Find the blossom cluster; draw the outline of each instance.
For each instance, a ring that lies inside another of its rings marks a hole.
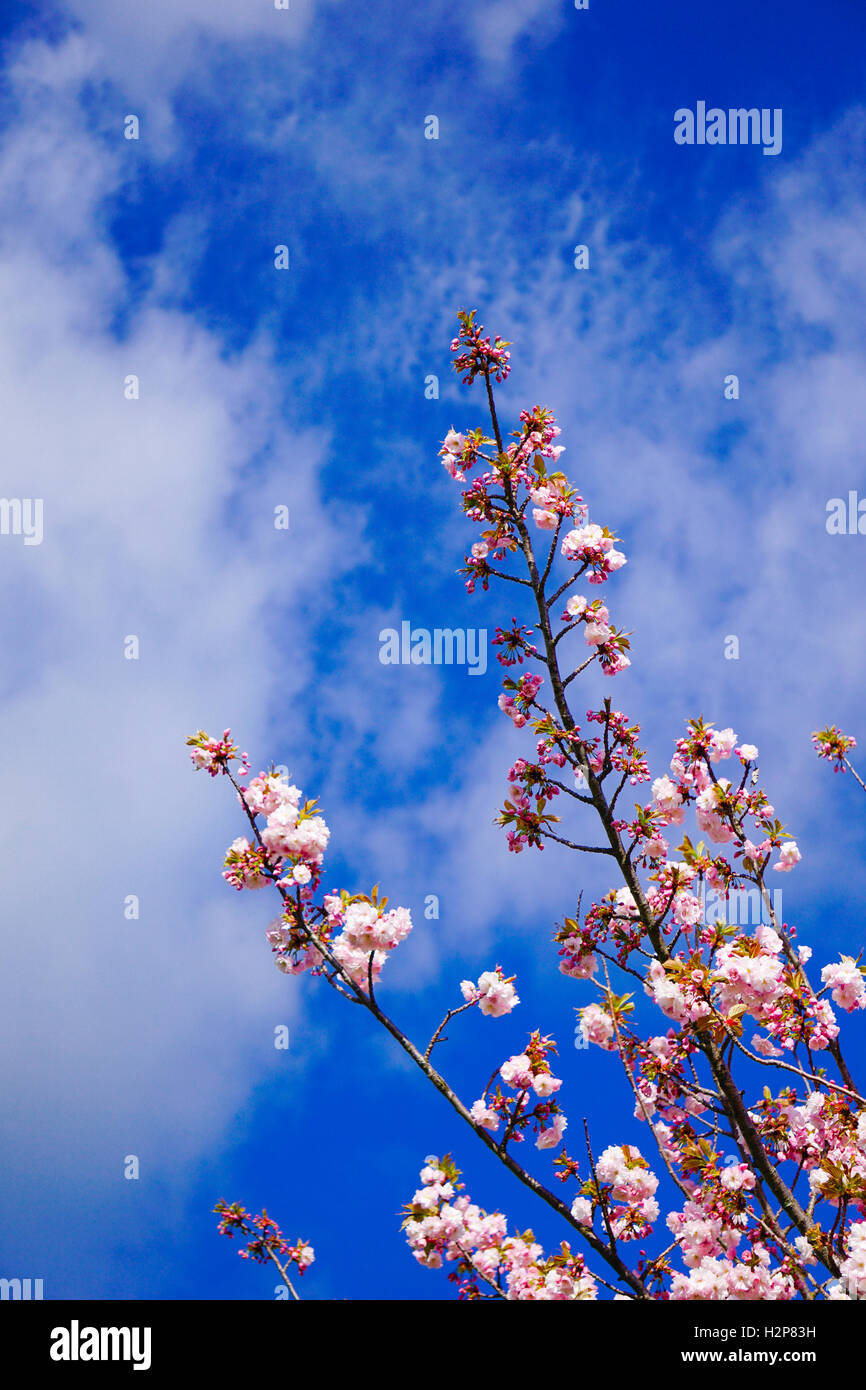
[[[274,1256],[279,1256],[282,1264],[295,1264],[302,1276],[315,1260],[314,1248],[303,1240],[299,1240],[293,1245],[288,1242],[276,1222],[268,1216],[265,1209],[258,1215],[252,1216],[242,1205],[235,1203],[230,1205],[220,1200],[213,1211],[221,1216],[217,1231],[232,1240],[237,1232],[250,1237],[245,1249],[237,1251],[242,1258],[265,1264]]]
[[[628,637],[611,626],[609,609],[599,598],[589,602],[584,595],[573,595],[568,599],[562,620],[569,625],[565,630],[583,623],[585,644],[592,649],[599,662],[603,675],[612,676],[630,665],[630,659],[624,654],[629,647]]]
[[[745,1163],[732,1163],[720,1169],[713,1154],[701,1166],[701,1183],[691,1183],[692,1195],[680,1212],[673,1212],[666,1218],[688,1272],[672,1274],[670,1297],[675,1300],[760,1300],[787,1301],[797,1295],[797,1276],[803,1265],[814,1261],[808,1241],[801,1237],[790,1248],[772,1240],[754,1213],[751,1196],[756,1186],[755,1175]]]
[[[832,999],[847,1012],[866,1007],[866,986],[862,969],[851,956],[842,956],[840,962],[827,964],[821,971],[822,982],[831,989]]]
[[[407,937],[412,928],[410,913],[404,908],[387,909],[387,899],[344,892],[325,894],[321,906],[313,905],[331,832],[315,801],[304,800],[302,792],[279,772],[261,772],[239,788],[238,798],[253,828],[254,838],[236,837],[225,856],[223,876],[233,888],[254,890],[274,882],[284,897],[285,909],[265,933],[275,954],[277,966],[285,973],[296,974],[309,970],[319,974],[335,961],[350,981],[363,990],[379,977],[386,957]],[[238,755],[227,730],[219,742],[201,731],[191,739],[193,764],[214,776]],[[243,770],[249,769],[243,754]]]
[[[239,753],[238,748],[231,739],[231,730],[226,728],[221,739],[214,739],[202,730],[187,738],[186,743],[192,750],[190,756],[195,769],[207,771],[211,777],[228,774],[230,761],[239,761],[241,773],[247,772],[249,764],[246,753]]]
[[[514,694],[503,693],[499,698],[498,704],[501,711],[511,719],[515,728],[519,729],[525,726],[530,716],[530,711],[544,679],[538,674],[526,673],[516,682],[508,678],[504,683],[504,692],[513,691]]]
[[[552,1040],[536,1031],[531,1036],[524,1052],[510,1057],[500,1066],[498,1074],[509,1089],[518,1093],[515,1097],[504,1094],[498,1085],[494,1094],[488,1086],[482,1096],[474,1102],[470,1112],[475,1125],[495,1133],[504,1122],[503,1146],[508,1140],[523,1142],[524,1132],[531,1125],[536,1133],[536,1148],[541,1149],[554,1148],[559,1144],[568,1123],[555,1100],[549,1100],[561,1087],[562,1081],[551,1073],[548,1055],[556,1051]],[[530,1093],[541,1099],[530,1109]]]
[[[625,1064],[636,1083],[635,1119],[649,1120],[661,1148],[667,1150],[678,1161],[681,1156],[671,1148],[670,1139],[691,1139],[693,1135],[692,1121],[707,1112],[709,1094],[696,1084],[691,1073],[692,1059],[699,1048],[693,1035],[671,1028],[665,1033],[643,1039],[632,1033],[621,1032],[620,1044]]]
[[[838,1296],[842,1296],[842,1289],[848,1299],[859,1300],[866,1298],[866,1221],[853,1222],[848,1230],[846,1238],[847,1251],[846,1256],[840,1267],[841,1281],[841,1289],[836,1291]]]
[[[848,751],[857,746],[856,739],[843,733],[843,731],[835,726],[827,726],[823,730],[813,732],[811,736],[814,747],[819,757],[835,762],[834,772],[845,771],[846,759]]]
[[[755,1108],[756,1122],[767,1141],[776,1144],[779,1162],[792,1162],[807,1175],[811,1194],[815,1203],[825,1202],[836,1208],[852,1205],[866,1217],[866,1110],[855,1117],[844,1097],[815,1090],[806,1095],[799,1104],[796,1090],[787,1089],[774,1099],[768,1092]]]
[[[497,964],[493,971],[483,972],[475,985],[469,980],[462,981],[460,989],[467,1004],[478,1004],[481,1013],[488,1016],[499,1017],[511,1012],[520,1001],[513,984],[513,979],[505,979],[501,967]]]
[[[757,1051],[773,1057],[804,1043],[814,1050],[830,1047],[840,1032],[830,1003],[815,992],[804,973],[809,949],[792,950],[782,925],[760,925],[750,934],[725,924],[703,922],[703,902],[695,890],[699,881],[726,895],[740,883],[757,883],[764,896],[763,873],[778,849],[777,869],[787,872],[800,860],[800,850],[785,831],[751,772],[759,752],[752,744],[739,744],[732,729],[717,731],[702,721],[692,721],[689,738],[679,740],[669,773],[653,782],[653,799],[627,828],[633,835],[629,852],[651,869],[641,905],[630,888],[617,890],[588,908],[582,924],[569,917],[558,934],[562,972],[580,980],[591,977],[597,969],[597,951],[612,948],[618,964],[626,965],[634,952],[641,950],[648,930],[676,940],[681,948],[650,959],[644,989],[669,1020],[722,1038],[730,1029],[739,1037],[747,1016],[766,1031],[753,1041]],[[848,1011],[866,1006],[866,990],[861,969],[851,957],[824,968],[821,981],[831,990],[835,1002]],[[686,834],[678,849],[684,858],[675,860],[663,831],[669,824],[681,825],[692,804],[699,828],[711,842],[730,847],[729,857],[694,845]],[[610,1049],[614,1044],[604,1009],[590,1005],[584,1030],[587,1039]],[[736,755],[743,771],[738,785],[716,775],[713,765]],[[591,755],[603,778],[606,766],[597,748]]]
[[[595,1208],[603,1208],[612,1234],[617,1240],[628,1241],[642,1238],[648,1234],[659,1214],[659,1207],[655,1195],[658,1185],[658,1179],[636,1147],[628,1145],[618,1146],[613,1145],[606,1148],[595,1162],[593,1176],[584,1182],[571,1207],[572,1216],[582,1225],[591,1226]]]
[[[597,1283],[584,1267],[583,1259],[564,1242],[558,1255],[546,1256],[530,1231],[509,1236],[506,1217],[498,1212],[488,1214],[471,1201],[458,1180],[461,1175],[448,1154],[441,1159],[430,1159],[421,1171],[421,1185],[406,1208],[403,1229],[416,1261],[428,1268],[440,1269],[447,1261],[455,1266],[448,1277],[458,1284],[461,1298],[501,1297],[512,1301],[584,1301],[597,1299]]]
[[[371,973],[374,980],[378,979],[387,957],[412,931],[410,911],[402,907],[386,910],[386,903],[377,903],[362,897],[351,899],[332,894],[325,897],[324,902],[327,923],[331,931],[339,929],[339,933],[331,937],[331,951],[354,983],[363,987]]]
[[[571,529],[563,539],[560,552],[566,559],[581,566],[579,573],[587,572],[587,581],[591,584],[601,584],[613,573],[625,565],[626,559],[625,553],[615,548],[616,537],[606,528],[594,523]]]
[[[307,801],[301,804],[301,792],[279,773],[260,773],[238,791],[238,798],[254,827],[259,816],[266,818],[264,827],[256,832],[254,843],[245,837],[236,837],[226,854],[223,877],[237,889],[258,889],[271,879],[284,888],[301,890],[302,897],[310,898],[318,879],[331,831],[317,810],[315,802]],[[193,746],[192,759],[195,767],[212,775],[228,772],[228,764],[238,753],[230,738],[230,731],[226,730],[222,740],[212,740],[203,730],[186,741]],[[246,772],[249,766],[244,753],[241,771]]]
[[[383,966],[391,952],[406,939],[413,927],[409,910],[401,907],[387,910],[387,899],[379,899],[375,889],[373,895],[350,895],[344,890],[340,893],[325,894],[321,908],[299,919],[299,907],[295,904],[288,906],[280,918],[268,928],[266,936],[277,957],[276,964],[286,974],[299,974],[309,970],[319,974],[325,967],[322,952],[314,945],[313,938],[328,948],[329,954],[358,988],[365,990],[380,977]]]
[[[510,355],[505,349],[511,345],[496,335],[494,343],[482,336],[484,325],[475,323],[475,310],[468,312],[461,311],[459,315],[460,333],[452,342],[451,351],[457,354],[454,365],[456,370],[468,372],[463,379],[464,384],[470,384],[479,372],[493,376],[499,383],[506,379],[510,371],[509,363]]]

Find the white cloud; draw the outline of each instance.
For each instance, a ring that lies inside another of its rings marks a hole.
[[[562,25],[562,6],[550,0],[488,0],[488,3],[477,5],[471,10],[470,30],[478,49],[478,55],[482,62],[492,64],[494,71],[503,67],[514,57],[514,49],[518,40],[535,44],[547,41]]]
[[[136,1153],[171,1184],[184,1162],[213,1144],[251,1083],[273,1066],[273,1025],[292,1021],[298,1000],[271,965],[263,933],[274,907],[260,897],[234,902],[219,875],[224,845],[238,833],[237,807],[228,784],[193,774],[183,740],[201,724],[219,732],[229,720],[262,757],[266,720],[275,699],[290,701],[308,682],[305,602],[338,569],[333,524],[319,494],[328,438],[294,429],[276,413],[280,379],[264,339],[235,355],[186,315],[142,304],[121,334],[112,327],[127,293],[123,274],[101,232],[102,201],[120,179],[118,164],[87,134],[76,98],[87,55],[79,40],[29,56],[17,86],[21,107],[0,154],[0,407],[4,423],[3,495],[44,499],[44,539],[37,547],[12,534],[0,537],[5,580],[0,626],[7,658],[3,679],[4,789],[0,812],[7,868],[0,1017],[4,1053],[3,1108],[17,1147],[6,1159],[7,1184],[62,1150],[65,1181],[76,1182],[95,1168],[117,1175],[124,1153]],[[290,505],[290,531],[274,530],[273,507]],[[140,400],[124,400],[123,381],[132,372],[140,379]],[[140,660],[124,660],[124,639],[134,633],[140,640]],[[140,919],[124,920],[124,899],[140,897]]]

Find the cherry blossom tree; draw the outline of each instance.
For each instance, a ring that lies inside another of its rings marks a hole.
[[[596,1152],[587,1123],[568,1152],[554,1039],[535,1028],[520,1054],[508,1056],[476,1097],[461,1099],[433,1059],[447,1024],[471,1008],[495,1020],[520,1004],[514,980],[497,965],[455,988],[455,1003],[426,1044],[414,1042],[380,1003],[382,968],[413,927],[409,912],[378,894],[319,893],[330,830],[316,805],[272,767],[253,776],[227,729],[220,740],[200,731],[189,739],[194,766],[232,782],[248,828],[225,855],[224,879],[237,890],[275,889],[282,908],[266,935],[280,971],[317,977],[388,1032],[483,1145],[563,1223],[563,1241],[553,1254],[470,1200],[452,1155],[427,1158],[402,1223],[413,1258],[431,1269],[447,1268],[462,1297],[518,1299],[631,1299],[845,1300],[866,1297],[866,1103],[843,1056],[837,1010],[852,1014],[866,1005],[860,956],[822,965],[818,987],[808,977],[811,950],[774,911],[771,876],[794,870],[802,854],[760,785],[757,747],[699,717],[689,721],[666,770],[653,779],[636,725],[607,698],[579,724],[573,706],[575,683],[593,663],[611,679],[629,665],[629,639],[598,592],[627,561],[616,535],[590,518],[588,506],[560,466],[559,428],[547,407],[522,411],[511,435],[503,436],[493,388],[511,373],[509,343],[485,336],[473,313],[461,312],[452,351],[464,384],[481,383],[490,420],[486,427],[449,431],[439,452],[475,533],[463,566],[468,594],[506,583],[524,612],[495,634],[504,677],[498,708],[528,739],[527,753],[512,765],[499,822],[514,853],[543,851],[547,842],[607,860],[612,884],[604,898],[564,919],[555,936],[559,970],[581,990],[580,1029],[586,1043],[616,1054],[648,1139],[642,1149],[623,1143]],[[308,1268],[314,1252],[304,1240],[291,1246],[270,1218],[220,1203],[221,1231],[248,1235],[247,1257]],[[706,917],[701,892],[710,887],[719,901],[757,888],[766,920],[753,930]],[[864,784],[846,756],[856,741],[830,727],[813,736],[817,752]],[[652,1258],[630,1253],[657,1228],[670,1235],[666,1248]],[[639,990],[655,1008],[657,1027],[639,1030],[634,1000]],[[662,1217],[658,1197],[661,1172],[673,1205]],[[525,1163],[517,1156],[528,1139],[542,1157]]]

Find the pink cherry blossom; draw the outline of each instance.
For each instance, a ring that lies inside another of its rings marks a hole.
[[[780,852],[780,859],[778,863],[773,866],[776,871],[789,871],[801,860],[801,855],[798,847],[794,841],[786,841],[782,846]]]
[[[862,973],[852,957],[843,956],[840,962],[827,965],[821,971],[821,981],[830,986],[833,1000],[847,1012],[866,1007],[866,984]]]

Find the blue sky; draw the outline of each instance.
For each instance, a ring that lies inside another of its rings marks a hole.
[[[615,703],[642,724],[656,775],[689,716],[700,712],[759,746],[765,782],[804,859],[784,884],[786,914],[822,962],[861,945],[862,793],[813,759],[808,734],[829,720],[862,737],[864,538],[826,534],[826,500],[866,486],[861,456],[866,419],[863,18],[855,4],[727,4],[714,16],[690,4],[488,0],[468,6],[293,0],[288,13],[234,0],[159,0],[146,6],[73,0],[67,5],[5,8],[0,96],[0,365],[4,496],[45,498],[44,544],[3,536],[3,831],[7,862],[2,931],[0,1273],[45,1278],[46,1297],[271,1298],[273,1276],[239,1261],[208,1213],[219,1196],[268,1211],[318,1252],[302,1288],[311,1297],[451,1298],[445,1277],[417,1268],[399,1233],[399,1213],[426,1153],[453,1150],[475,1201],[554,1242],[562,1235],[367,1021],[312,981],[279,976],[262,935],[274,909],[221,883],[222,851],[241,828],[225,786],[189,772],[185,734],[230,725],[258,768],[273,759],[323,803],[332,832],[325,885],[382,889],[414,912],[417,930],[386,969],[385,1004],[416,1040],[427,1040],[464,979],[498,961],[518,975],[522,1006],[507,1020],[460,1019],[441,1063],[468,1102],[536,1026],[559,1038],[565,1113],[590,1118],[596,1144],[648,1143],[611,1056],[572,1049],[573,1009],[593,996],[556,973],[552,926],[578,899],[614,886],[598,868],[555,854],[509,856],[493,823],[510,763],[527,745],[496,711],[497,671],[381,666],[377,634],[386,625],[495,627],[514,613],[512,594],[466,595],[457,573],[469,534],[436,452],[447,429],[482,423],[482,402],[450,373],[448,347],[460,305],[515,344],[502,410],[550,404],[563,426],[564,461],[597,518],[621,535],[630,562],[609,587],[613,615],[634,632],[631,670],[616,678]],[[677,146],[673,111],[697,103],[783,109],[784,149]],[[848,1052],[865,1051],[858,1017],[848,1024]],[[290,246],[291,270],[274,271],[274,245]],[[589,709],[602,686],[590,678],[575,703]],[[273,530],[273,506],[290,507],[290,531]],[[126,114],[140,116],[141,139],[122,139]],[[575,244],[590,246],[590,270],[573,269]],[[140,636],[140,661],[122,659],[128,633]],[[127,374],[140,376],[141,400],[123,400]],[[740,376],[740,400],[723,399],[726,374]],[[288,1053],[271,1045],[278,1023],[292,1032]],[[137,923],[122,917],[128,893],[142,900]],[[740,660],[724,660],[725,635],[740,637]],[[440,895],[440,920],[422,918],[429,893]],[[128,1153],[141,1161],[139,1182],[122,1178]],[[424,399],[427,374],[439,375],[440,399]],[[440,120],[439,140],[423,139],[427,114]]]

